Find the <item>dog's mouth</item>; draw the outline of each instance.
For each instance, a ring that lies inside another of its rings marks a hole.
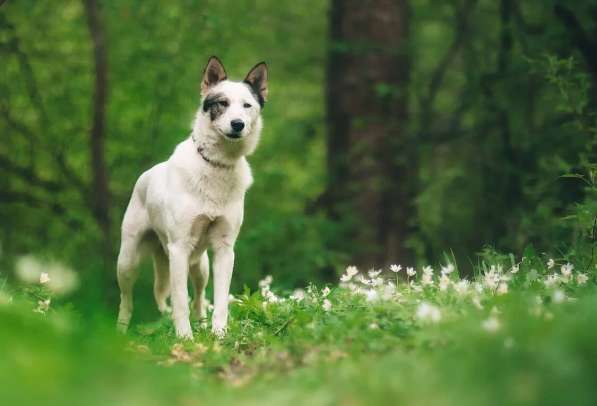
[[[238,140],[242,137],[242,133],[241,131],[237,132],[233,132],[235,131],[229,133],[225,133],[225,136],[230,139],[234,140]]]

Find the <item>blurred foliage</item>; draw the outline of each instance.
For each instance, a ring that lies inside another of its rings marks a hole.
[[[507,2],[464,1],[445,4],[441,7],[415,7],[415,17],[428,21],[414,38],[416,51],[422,58],[415,59],[413,91],[422,102],[412,108],[428,121],[427,109],[436,109],[435,124],[414,123],[413,132],[427,130],[420,133],[422,143],[421,190],[417,200],[421,233],[413,242],[420,252],[435,257],[449,247],[453,249],[458,257],[469,256],[487,242],[503,250],[520,252],[529,242],[545,248],[560,248],[583,241],[575,229],[588,227],[586,219],[574,224],[563,220],[581,199],[591,203],[591,217],[596,215],[594,194],[584,192],[584,183],[559,177],[568,173],[586,172],[590,162],[595,163],[595,81],[574,40],[554,11],[555,2]],[[594,22],[585,18],[597,7],[596,2],[584,1],[569,5],[588,33],[594,33]],[[435,106],[429,105],[430,77],[443,80],[435,97]]]

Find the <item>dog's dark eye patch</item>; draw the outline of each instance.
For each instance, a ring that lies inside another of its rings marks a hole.
[[[247,86],[256,101],[257,101],[261,108],[263,108],[265,103],[265,102],[264,98],[260,95],[250,83],[246,81],[242,82]]]
[[[205,99],[203,103],[203,112],[210,112],[210,119],[213,121],[223,114],[226,109],[229,105],[228,99],[224,97],[223,93],[216,93],[212,94],[208,94]]]

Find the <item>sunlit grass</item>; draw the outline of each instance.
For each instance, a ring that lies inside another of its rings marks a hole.
[[[80,314],[72,306],[51,303],[40,309],[40,303],[52,297],[51,273],[40,271],[39,280],[16,289],[3,285],[0,297],[0,345],[3,350],[0,372],[2,404],[277,404],[516,404],[594,404],[597,394],[594,382],[597,370],[597,294],[593,269],[586,269],[588,263],[529,256],[518,261],[497,256],[480,264],[477,277],[468,280],[460,278],[456,264],[447,263],[418,269],[393,266],[388,269],[361,271],[349,266],[337,286],[310,286],[290,292],[278,291],[271,277],[231,299],[231,322],[225,339],[215,339],[204,321],[194,320],[194,341],[177,341],[168,318],[133,325],[127,337],[114,333],[112,316]]]

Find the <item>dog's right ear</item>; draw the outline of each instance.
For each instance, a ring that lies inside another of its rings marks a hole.
[[[227,79],[227,75],[225,71],[224,67],[221,61],[215,56],[211,56],[209,59],[204,71],[203,78],[201,84],[201,91],[202,95],[207,94],[208,89],[213,86],[222,81]]]

